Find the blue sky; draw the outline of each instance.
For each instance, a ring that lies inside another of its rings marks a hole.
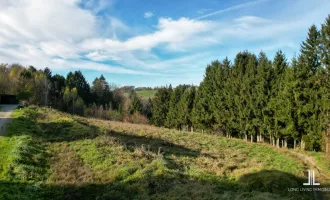
[[[25,66],[32,65],[38,68],[50,67],[53,72],[66,76],[67,72],[81,69],[90,83],[96,77],[102,74],[106,77],[107,81],[119,85],[151,86],[187,84],[193,84],[198,85],[203,78],[205,68],[211,61],[227,57],[232,60],[239,51],[248,50],[257,54],[262,50],[272,59],[277,50],[282,49],[289,60],[295,53],[299,53],[300,44],[305,38],[310,25],[315,24],[319,27],[330,12],[330,1],[326,0],[230,0],[182,0],[178,1],[160,0],[46,0],[1,0],[0,5],[0,63],[19,63]]]

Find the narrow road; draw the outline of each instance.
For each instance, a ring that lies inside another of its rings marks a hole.
[[[16,105],[1,105],[2,109],[1,107],[0,114],[0,136],[2,135],[4,131],[3,131],[5,127],[6,124],[10,122],[11,118],[12,111],[18,106]]]

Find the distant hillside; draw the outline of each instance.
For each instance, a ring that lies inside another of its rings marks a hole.
[[[157,90],[139,90],[141,91],[136,91],[136,92],[140,98],[141,97],[143,99],[153,98]]]
[[[152,126],[97,120],[73,116],[53,110],[30,108],[15,111],[15,118],[9,126],[5,137],[0,137],[0,199],[150,199],[280,199],[312,199],[312,193],[296,192],[289,192],[287,188],[300,188],[306,181],[305,170],[312,167],[303,157],[308,155],[283,149],[277,149],[270,146],[252,143],[207,134],[182,132]],[[326,178],[329,174],[328,164],[330,163],[322,153],[316,153],[307,158],[322,164],[316,173],[317,181],[326,188]]]

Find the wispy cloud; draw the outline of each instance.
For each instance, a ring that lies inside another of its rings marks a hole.
[[[158,30],[152,33],[138,36],[130,38],[125,41],[116,40],[110,39],[96,38],[84,40],[81,45],[81,48],[87,50],[102,50],[110,52],[118,52],[139,50],[143,50],[147,51],[161,44],[172,45],[178,44],[182,42],[189,41],[190,38],[197,35],[210,29],[212,23],[204,21],[197,21],[186,18],[181,18],[177,20],[174,20],[170,18],[160,18],[158,22],[157,28]]]
[[[153,15],[153,12],[149,11],[144,13],[144,18],[149,18],[153,17],[154,13]]]
[[[205,14],[203,13],[213,10],[211,9],[200,9],[202,10],[198,10],[197,13],[200,14]]]
[[[195,20],[202,19],[217,15],[227,12],[236,10],[246,7],[258,4],[269,0],[257,0],[255,1],[250,2],[242,4],[241,4],[234,6],[224,9],[213,12],[199,17],[195,18]]]

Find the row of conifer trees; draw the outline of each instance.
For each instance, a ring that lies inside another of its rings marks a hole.
[[[291,147],[296,148],[298,144],[302,149],[313,150],[324,150],[324,139],[328,124],[330,81],[329,73],[330,67],[330,14],[319,31],[315,25],[310,26],[306,40],[302,43],[299,55],[288,61],[282,51],[278,51],[271,62],[262,51],[258,56],[246,51],[238,53],[233,62],[227,59],[213,62],[207,66],[204,78],[199,87],[180,85],[172,90],[172,86],[160,88],[152,102],[153,108],[151,121],[154,125],[180,129],[188,129],[192,131],[197,129],[201,132],[206,130],[223,134],[229,137],[235,137],[258,142],[268,142],[279,147]]]

